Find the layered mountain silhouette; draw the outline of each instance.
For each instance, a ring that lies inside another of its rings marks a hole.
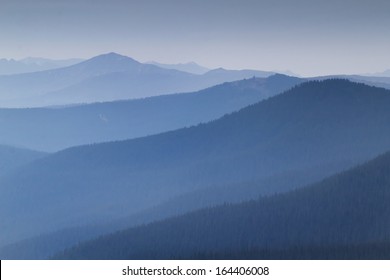
[[[310,82],[299,85],[286,92],[209,123],[138,139],[79,147],[62,151],[34,162],[1,179],[0,199],[1,241],[3,245],[36,235],[69,227],[105,222],[125,217],[154,207],[178,196],[214,186],[221,186],[261,180],[283,174],[301,174],[308,170],[319,169],[321,174],[310,179],[316,180],[330,173],[363,161],[390,149],[390,113],[388,109],[390,104],[389,91],[343,80],[327,80],[320,82]],[[281,187],[284,191],[289,189],[289,185]],[[299,181],[290,187],[297,187]]]
[[[116,233],[85,243],[55,257],[63,259],[172,259],[212,258],[299,259],[377,259],[390,257],[390,226],[388,222],[390,218],[390,154],[388,153],[377,159],[308,187],[296,191],[235,205],[226,205],[204,210]]]
[[[225,70],[217,75],[212,73],[207,73],[203,75],[197,75],[170,69],[166,69],[153,65],[140,63],[131,58],[114,53],[107,53],[68,67],[52,70],[14,75],[0,76],[0,88],[1,94],[0,101],[2,107],[36,107],[56,105],[65,105],[77,103],[88,103],[138,98],[174,93],[195,91],[225,82],[258,76],[264,76],[262,71],[229,71]]]
[[[303,81],[297,78],[280,75],[274,75],[267,78],[253,78],[234,82],[226,83],[193,93],[168,95],[135,100],[99,103],[76,106],[52,108],[17,109],[0,109],[0,130],[1,136],[0,143],[9,144],[47,151],[56,151],[73,146],[118,140],[129,139],[163,132],[210,121],[282,92]],[[128,65],[127,59],[123,67]]]

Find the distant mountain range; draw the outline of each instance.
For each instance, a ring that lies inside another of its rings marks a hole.
[[[0,129],[1,137],[0,144],[7,144],[31,148],[37,150],[53,152],[73,146],[118,140],[122,140],[145,136],[199,124],[214,120],[224,115],[280,93],[303,81],[299,79],[281,75],[274,75],[268,78],[258,78],[226,83],[193,93],[177,94],[134,100],[100,103],[68,107],[24,109],[0,109]]]
[[[132,99],[175,93],[196,91],[222,83],[255,77],[267,77],[274,74],[273,72],[250,70],[228,70],[221,68],[206,71],[194,64],[174,65],[161,65],[143,64],[131,58],[114,53],[107,53],[76,64],[79,60],[61,61],[53,61],[35,58],[26,59],[22,61],[2,60],[2,64],[21,64],[33,67],[43,67],[56,68],[51,70],[11,75],[0,75],[0,108],[12,108],[58,106],[74,104],[113,101]],[[350,76],[335,76],[386,88],[390,88],[390,78],[382,77]],[[326,79],[331,77],[316,77],[315,79]],[[11,70],[12,66],[3,66]],[[64,68],[63,65],[71,65]],[[203,74],[192,74],[195,72]]]
[[[29,57],[24,59],[19,60],[9,59],[0,59],[0,75],[8,75],[25,73],[42,71],[65,67],[82,62],[82,59],[74,59],[56,60],[40,58]]]
[[[210,123],[137,139],[71,148],[48,156],[24,166],[0,179],[0,219],[2,229],[0,239],[2,245],[30,237],[72,227],[103,223],[127,217],[190,194],[209,190],[216,187],[221,191],[248,182],[266,182],[267,178],[290,178],[279,183],[279,188],[262,190],[264,183],[258,185],[255,195],[268,194],[280,190],[285,191],[317,180],[371,158],[390,149],[390,95],[388,90],[350,82],[346,80],[333,79],[324,81],[314,81],[301,84],[284,93],[252,105]],[[319,170],[318,175],[301,179],[304,173]],[[213,205],[212,199],[206,204]]]
[[[138,98],[167,94],[196,91],[225,82],[238,80],[246,78],[268,76],[272,73],[265,73],[261,71],[237,71],[220,69],[200,75],[191,74],[186,72],[162,68],[154,65],[140,63],[131,58],[113,53],[101,55],[68,67],[32,73],[14,75],[0,76],[0,101],[1,107],[37,107],[57,105],[66,105],[78,103],[88,103]]]
[[[296,191],[235,205],[227,205],[204,210],[181,216],[111,234],[77,246],[54,257],[62,259],[205,259],[241,259],[386,259],[390,259],[390,227],[388,222],[390,218],[390,153],[351,170],[329,178],[319,183]]]

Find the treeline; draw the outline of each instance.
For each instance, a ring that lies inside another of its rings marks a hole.
[[[385,241],[383,242],[369,243],[365,244],[333,245],[324,247],[314,246],[294,246],[282,249],[259,249],[253,248],[245,250],[229,251],[206,254],[198,254],[191,257],[191,259],[208,260],[222,260],[226,259],[237,260],[390,260],[390,241]]]

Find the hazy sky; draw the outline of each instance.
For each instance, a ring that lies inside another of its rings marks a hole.
[[[249,68],[263,70],[283,70],[288,69],[302,75],[379,72],[390,68],[390,1],[383,0],[244,0],[66,0],[0,0],[0,57],[18,59],[30,56],[54,58],[68,58],[75,57],[88,58],[98,54],[114,51],[141,61],[153,60],[165,63],[173,63],[193,61],[211,68],[220,67],[236,69]]]

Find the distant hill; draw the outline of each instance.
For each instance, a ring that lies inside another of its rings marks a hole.
[[[255,70],[229,70],[222,68],[218,68],[209,71],[204,74],[204,76],[205,76],[216,79],[226,78],[231,79],[236,79],[237,76],[241,79],[242,79],[246,77],[268,77],[275,74],[274,72],[270,72]]]
[[[0,59],[0,75],[8,75],[26,73],[31,72],[35,72],[54,69],[68,66],[82,62],[82,59],[72,59],[56,60],[41,58],[36,58],[30,57],[23,59],[19,60],[9,59]]]
[[[193,93],[177,94],[134,100],[100,103],[68,107],[21,109],[0,109],[0,143],[21,146],[47,151],[56,151],[73,146],[118,140],[129,139],[154,134],[207,122],[218,118],[252,104],[280,93],[303,81],[297,78],[280,75],[274,75],[268,78],[256,78],[226,83]]]
[[[232,77],[236,77],[236,75],[243,75],[240,77],[244,78],[252,76],[261,77],[267,77],[276,74],[276,72],[267,71],[251,70],[229,70],[222,68],[213,69],[209,69],[205,67],[199,65],[194,62],[185,63],[177,64],[164,64],[152,61],[146,63],[152,64],[162,68],[171,69],[182,71],[194,74],[201,75],[208,73],[208,75],[227,75]],[[291,73],[282,73],[290,76],[294,76],[294,74],[290,72]]]
[[[390,94],[387,90],[354,83],[344,80],[328,80],[301,84],[286,92],[253,105],[209,123],[147,137],[124,141],[78,147],[59,152],[26,166],[0,180],[0,218],[2,230],[0,237],[3,245],[20,239],[69,227],[100,223],[122,218],[151,208],[177,197],[211,187],[260,180],[285,174],[303,174],[308,170],[319,169],[321,174],[312,177],[311,182],[320,178],[325,174],[334,172],[373,157],[390,149]],[[285,191],[300,185],[298,180],[293,184],[280,187]],[[40,207],[35,206],[39,199]]]
[[[366,84],[367,85],[379,87],[387,89],[390,89],[390,77],[372,76],[352,75],[334,75],[330,76],[326,76],[310,78],[307,78],[307,80],[317,80],[338,79],[347,79],[353,82],[362,83]]]
[[[195,91],[226,82],[247,78],[263,76],[262,71],[230,71],[226,70],[217,74],[196,75],[176,70],[166,69],[153,65],[140,63],[131,58],[114,53],[101,55],[71,66],[52,70],[24,74],[0,76],[0,101],[2,107],[37,107],[57,105],[65,105],[79,103],[88,103],[139,98],[174,93]]]
[[[212,258],[231,259],[242,258],[265,259],[263,258],[280,259],[388,259],[390,255],[390,227],[388,222],[390,218],[390,153],[351,170],[329,178],[317,184],[296,191],[235,205],[227,205],[199,211],[186,215],[130,229],[96,239],[73,248],[54,258],[67,259],[171,259]]]
[[[10,171],[16,168],[33,161],[46,155],[46,153],[40,152],[24,149],[12,147],[8,146],[0,145],[0,177]]]
[[[388,69],[382,72],[379,72],[366,74],[363,76],[369,76],[384,77],[390,77],[390,69]]]
[[[199,75],[204,74],[209,71],[211,70],[198,64],[194,62],[183,63],[175,64],[165,64],[152,61],[149,62],[145,62],[148,64],[152,64],[162,68],[171,69],[177,70],[194,74],[198,74]]]

